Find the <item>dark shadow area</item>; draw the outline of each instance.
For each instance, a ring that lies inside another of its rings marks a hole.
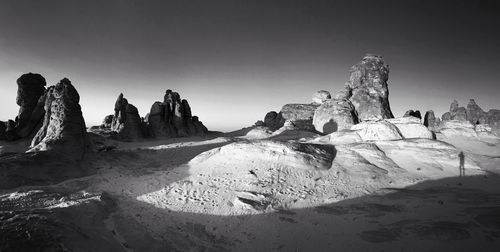
[[[199,145],[177,147],[161,150],[134,149],[126,150],[121,150],[114,147],[109,149],[102,147],[100,152],[92,152],[86,153],[84,159],[80,161],[76,161],[55,153],[47,152],[23,153],[4,153],[0,155],[0,190],[7,190],[22,186],[39,186],[52,185],[69,179],[73,179],[96,174],[100,170],[118,168],[125,172],[133,172],[139,175],[145,170],[151,171],[155,169],[165,169],[165,167],[173,167],[183,165],[200,153],[232,142],[227,140],[227,142]],[[183,143],[181,139],[170,139],[168,144]],[[209,140],[214,138],[194,138],[195,142],[199,142]],[[159,139],[158,142],[152,144],[163,143]]]
[[[105,194],[102,201],[73,207],[49,210],[29,209],[21,211],[2,207],[0,217],[2,228],[0,232],[2,251],[13,251],[20,248],[36,251],[57,250],[61,247],[73,249],[98,251],[131,249],[138,251],[183,251],[187,250],[202,251],[223,251],[246,250],[253,247],[240,247],[245,244],[254,244],[257,250],[264,244],[271,250],[298,251],[314,249],[319,250],[362,251],[373,250],[398,251],[427,251],[434,248],[443,251],[470,251],[478,247],[483,251],[498,251],[500,247],[500,177],[490,174],[488,176],[458,177],[428,181],[404,188],[386,188],[375,194],[310,208],[294,209],[278,209],[274,212],[255,215],[221,216],[172,211],[158,208],[130,197]],[[152,238],[143,223],[152,223],[163,231],[163,239]],[[230,232],[216,230],[206,223],[216,223],[219,228],[232,227]],[[119,209],[126,204],[129,211],[125,213]],[[146,193],[161,189],[164,185],[159,185]],[[26,242],[28,232],[33,238],[32,242]],[[107,224],[110,220],[114,223],[111,227]]]
[[[332,119],[325,124],[324,123],[323,129],[323,133],[325,134],[329,134],[337,131],[338,129],[338,124]]]

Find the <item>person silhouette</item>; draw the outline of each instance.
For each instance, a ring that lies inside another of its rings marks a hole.
[[[463,152],[460,152],[458,156],[460,161],[459,166],[459,170],[460,176],[465,176],[465,168],[464,166],[465,156]]]

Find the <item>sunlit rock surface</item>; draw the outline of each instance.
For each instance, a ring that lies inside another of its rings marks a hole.
[[[377,55],[368,54],[359,62],[350,68],[350,78],[346,85],[349,94],[349,98],[358,113],[358,118],[362,121],[367,120],[391,118],[394,117],[390,108],[389,101],[389,94],[387,81],[389,77],[389,68],[382,57]]]
[[[29,152],[48,151],[55,152],[76,159],[82,159],[85,152],[89,144],[87,139],[85,122],[82,115],[81,108],[79,104],[80,98],[78,93],[74,87],[68,79],[64,78],[57,84],[48,88],[46,92],[44,103],[45,116],[42,126],[33,139],[31,145]]]

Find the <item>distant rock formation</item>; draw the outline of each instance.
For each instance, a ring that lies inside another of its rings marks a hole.
[[[57,84],[48,88],[43,99],[45,114],[43,124],[32,141],[30,152],[43,151],[51,151],[59,153],[76,160],[82,159],[85,152],[88,146],[85,123],[82,115],[81,108],[79,104],[79,94],[68,79],[64,78]]]
[[[488,123],[487,120],[487,113],[480,108],[476,103],[474,99],[470,99],[470,100],[466,108],[467,118],[467,120],[475,124],[484,124]]]
[[[478,105],[476,103],[474,99],[470,99],[467,107],[459,107],[458,101],[454,100],[450,106],[450,111],[443,114],[442,117],[442,121],[449,121],[453,120],[464,121],[468,121],[474,124],[486,124],[497,127],[500,126],[500,110],[492,109],[486,112]]]
[[[357,114],[354,107],[351,102],[347,99],[336,99],[327,100],[316,109],[313,118],[313,124],[316,130],[323,133],[328,134],[339,130],[348,129],[352,126],[358,123],[358,119]]]
[[[118,137],[121,139],[135,140],[133,139],[145,138],[146,126],[139,115],[138,109],[133,105],[128,103],[127,99],[124,98],[122,92],[118,97],[114,107],[115,112],[112,118],[110,126],[111,130],[117,133]]]
[[[348,97],[354,106],[357,112],[358,117],[360,121],[379,119],[394,118],[393,114],[390,108],[388,96],[389,96],[389,92],[387,83],[389,72],[389,66],[386,65],[382,57],[377,55],[367,54],[364,58],[350,69],[350,78],[346,85],[346,89],[343,95]]]
[[[312,103],[315,104],[321,104],[327,100],[331,99],[331,96],[329,92],[324,90],[321,90],[314,93],[313,92],[312,99]]]
[[[467,119],[467,110],[463,107],[459,107],[458,101],[454,100],[451,104],[450,107],[450,111],[442,115],[442,120],[445,121],[453,120],[466,121]]]
[[[432,110],[430,110],[426,112],[424,116],[424,126],[428,127],[428,129],[434,131],[438,128],[440,123],[440,119],[435,117],[434,111]]]
[[[403,116],[404,117],[411,117],[409,116],[415,117],[421,119],[422,119],[422,118],[421,114],[419,110],[413,111],[415,110],[408,110],[408,112],[407,110]]]
[[[148,126],[149,134],[154,137],[181,137],[197,135],[202,136],[207,134],[208,130],[199,120],[197,116],[192,116],[191,109],[187,100],[181,100],[180,95],[176,92],[172,92],[172,90],[167,90],[165,94],[163,102],[155,102],[152,106],[149,114],[147,115],[145,120]]]

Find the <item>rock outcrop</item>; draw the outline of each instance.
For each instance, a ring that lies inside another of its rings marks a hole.
[[[348,129],[352,126],[358,123],[357,115],[353,105],[349,100],[345,99],[331,99],[323,102],[315,111],[313,118],[313,124],[316,130],[323,133],[328,134],[339,130]]]
[[[105,118],[103,120],[102,126],[104,127],[108,127],[110,128],[113,121],[114,115],[113,114],[105,116]]]
[[[329,92],[324,90],[322,90],[315,92],[312,96],[312,103],[315,104],[321,104],[327,100],[331,99],[331,96]]]
[[[8,120],[5,124],[5,139],[8,141],[13,141],[19,139],[19,137],[16,132],[16,125],[15,121],[11,120]]]
[[[487,120],[487,113],[480,108],[476,103],[474,99],[470,99],[470,100],[466,108],[467,118],[467,120],[475,124],[484,124],[488,123]]]
[[[146,126],[139,115],[138,109],[127,101],[123,96],[123,94],[120,94],[115,104],[115,112],[112,118],[110,127],[112,131],[116,132],[120,139],[126,139],[131,140],[145,138]]]
[[[346,90],[345,92],[354,106],[357,112],[359,120],[362,121],[378,119],[394,118],[393,114],[390,108],[388,96],[389,96],[389,92],[387,83],[389,72],[389,67],[385,63],[381,56],[367,54],[362,60],[350,69],[350,78],[346,85]]]
[[[459,136],[461,136],[475,138],[477,137],[477,134],[475,130],[475,125],[468,121],[464,120],[444,120],[440,125],[439,129],[440,133],[448,137]]]
[[[500,110],[496,109],[492,109],[487,112],[487,121],[485,122],[491,126],[495,126],[500,127]]]
[[[415,110],[408,110],[408,112],[407,110],[403,116],[404,117],[415,117],[421,119],[422,119],[422,118],[421,114],[419,110],[413,111]]]
[[[17,81],[18,88],[17,93],[16,102],[20,107],[19,112],[15,120],[16,124],[15,129],[16,134],[21,138],[29,136],[39,124],[44,115],[43,104],[38,105],[40,97],[44,94],[46,82],[45,78],[39,74],[29,73],[22,75]]]
[[[281,113],[278,113],[274,111],[270,111],[265,115],[264,122],[263,126],[265,126],[272,130],[276,130],[282,127],[285,121],[282,116]]]
[[[425,126],[430,130],[434,131],[438,128],[440,123],[440,119],[435,117],[434,111],[432,110],[430,110],[426,112],[424,116],[424,126]]]
[[[1,121],[0,122],[0,140],[5,140],[6,138],[5,133],[6,129],[6,125],[5,122]]]
[[[466,121],[467,119],[467,110],[463,107],[459,107],[458,101],[454,100],[451,104],[450,107],[450,111],[442,115],[442,120],[445,121],[455,120]]]
[[[361,122],[353,126],[349,129],[346,129],[331,133],[326,138],[326,142],[337,144],[345,144],[357,142],[376,141],[389,141],[405,139],[435,139],[434,135],[428,128],[421,124],[419,119],[414,117],[403,117],[401,118],[387,119],[376,121],[373,120]]]
[[[401,117],[403,118],[386,119],[386,121],[394,125],[398,130],[402,137],[406,139],[413,138],[419,138],[432,139],[435,137],[430,130],[421,123],[421,120],[415,117]]]
[[[32,137],[40,127],[44,114],[43,104],[46,81],[40,74],[29,73],[21,75],[17,80],[17,87],[18,85],[16,103],[20,106],[18,114],[14,120],[9,120],[3,124],[4,127],[0,127],[0,139],[4,139],[9,141],[13,141],[22,138]]]
[[[487,124],[495,127],[500,126],[500,110],[492,109],[486,112],[478,105],[476,103],[474,99],[470,99],[467,107],[459,107],[458,101],[454,100],[450,106],[450,111],[443,114],[442,116],[442,120],[445,121],[457,120],[462,121],[468,121],[475,125],[476,124]]]
[[[282,118],[284,119],[283,122],[288,120],[294,124],[298,129],[305,130],[314,130],[314,127],[312,123],[315,111],[320,105],[314,104],[285,104],[282,108],[280,112]]]
[[[381,56],[367,54],[362,60],[350,69],[350,80],[345,84],[345,89],[337,93],[332,100],[331,94],[327,91],[323,90],[318,91],[312,95],[312,104],[285,104],[279,113],[272,111],[266,115],[263,125],[273,130],[280,128],[287,119],[301,130],[318,131],[324,133],[330,133],[339,130],[346,129],[355,124],[361,121],[377,120],[390,118],[394,117],[391,111],[388,98],[389,93],[387,84],[389,69]]]
[[[30,152],[43,151],[50,151],[65,155],[67,157],[77,160],[82,158],[88,146],[88,142],[85,124],[79,103],[79,94],[69,80],[64,78],[57,84],[48,88],[45,94],[44,105],[45,114],[43,124],[32,141]]]
[[[176,92],[172,92],[172,90],[167,90],[165,94],[163,102],[155,102],[152,106],[150,112],[145,119],[148,126],[148,131],[151,136],[156,137],[181,137],[197,135],[202,136],[207,134],[208,130],[199,120],[197,116],[192,116],[191,109],[187,100],[181,100],[180,95]]]
[[[404,139],[399,132],[397,127],[389,122],[383,120],[379,121],[365,121],[355,125],[350,129],[356,131],[363,141],[380,141],[397,140]]]

